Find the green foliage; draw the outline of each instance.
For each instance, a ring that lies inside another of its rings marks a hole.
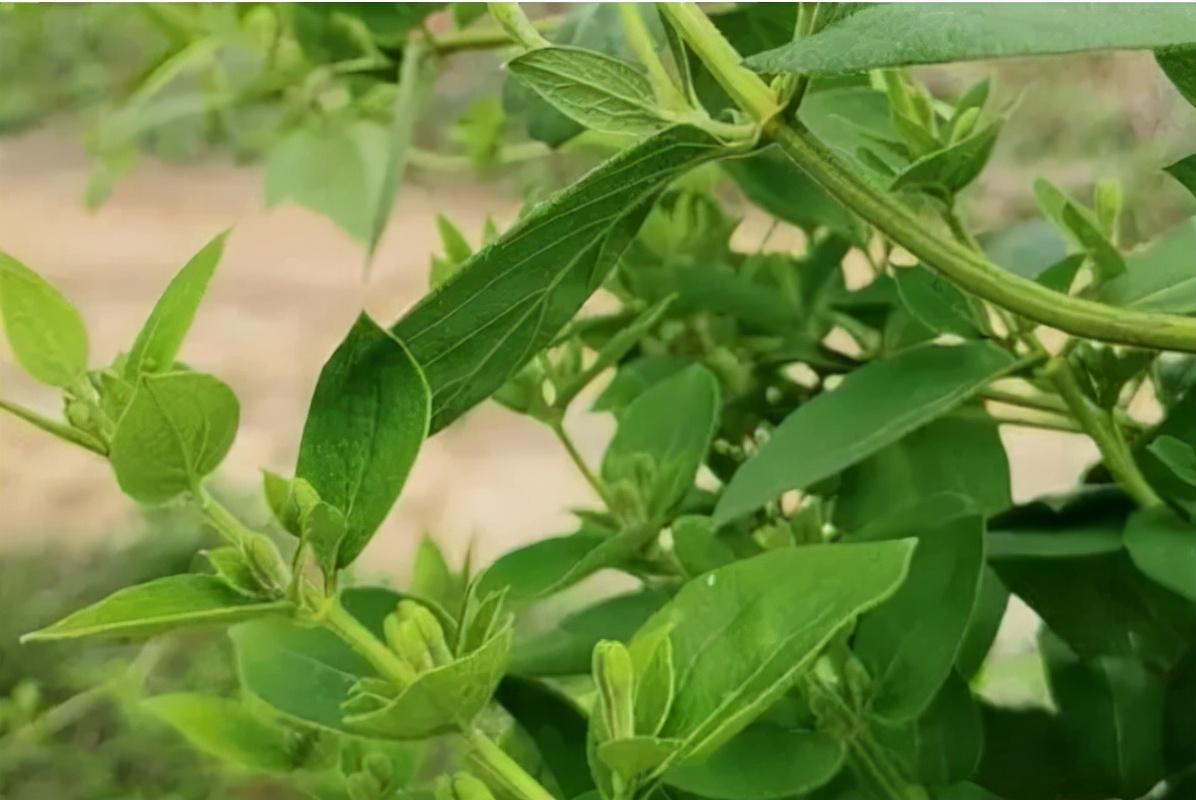
[[[29,641],[144,638],[180,629],[227,628],[233,653],[222,679],[136,687],[141,718],[240,774],[253,774],[322,800],[642,800],[675,793],[698,800],[944,800],[1179,797],[1189,790],[1196,749],[1191,723],[1196,633],[1196,360],[1163,349],[1196,352],[1191,219],[1152,239],[1121,182],[1100,179],[1087,192],[1036,181],[1037,217],[976,239],[966,222],[977,182],[1009,126],[987,78],[946,97],[903,65],[1118,49],[1149,49],[1184,96],[1191,94],[1192,13],[1173,7],[663,5],[659,15],[597,4],[530,21],[516,5],[456,6],[351,5],[143,8],[165,40],[126,98],[98,117],[91,147],[101,160],[93,200],[151,139],[167,153],[214,142],[265,160],[267,202],[296,202],[324,214],[375,254],[409,165],[497,169],[559,148],[580,165],[595,150],[608,156],[561,190],[543,191],[502,231],[488,217],[480,237],[440,215],[428,293],[388,328],[361,314],[318,375],[293,477],[264,471],[262,490],[280,541],[222,505],[209,484],[236,436],[239,403],[227,384],[178,360],[226,241],[217,235],[171,281],[127,352],[92,370],[80,313],[32,269],[0,257],[0,310],[10,351],[33,378],[62,390],[63,420],[0,400],[1,409],[109,461],[121,490],[143,505],[190,505],[218,538],[197,560],[117,581],[21,626]],[[593,493],[559,536],[531,536],[487,565],[453,564],[430,536],[419,545],[403,593],[349,575],[400,496],[423,442],[488,399],[549,429]],[[1089,437],[1100,459],[1065,495],[1015,502],[1003,428],[1042,428]],[[461,52],[498,49],[512,77],[498,96],[465,96],[451,114],[424,114],[443,66]],[[0,737],[53,718],[29,683],[5,682]],[[1042,621],[1037,651],[1012,658],[999,632],[1015,597]],[[589,398],[614,431],[593,467],[568,431]],[[730,183],[771,220],[750,248],[723,201]],[[1000,695],[1031,663],[1041,708],[1015,708]],[[0,597],[16,609],[38,602],[34,590],[0,584]],[[1144,419],[1137,398],[1153,392],[1162,418]],[[420,151],[422,138],[455,143],[458,153]],[[620,573],[604,595],[585,579]],[[1189,186],[1188,158],[1168,170]]]

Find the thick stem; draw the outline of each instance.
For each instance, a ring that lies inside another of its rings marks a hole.
[[[551,43],[547,40],[525,15],[518,3],[489,3],[488,7],[491,15],[513,41],[525,50],[531,50],[550,47]]]
[[[520,800],[555,800],[557,799],[495,743],[476,728],[468,728],[463,732],[472,749],[472,758],[475,768],[485,772],[486,776],[503,787],[512,795]]]
[[[195,498],[205,519],[212,525],[225,541],[229,544],[243,549],[243,543],[255,533],[205,490],[201,487],[195,494]]]
[[[405,687],[411,684],[417,677],[414,670],[345,609],[336,597],[328,599],[326,604],[317,615],[317,620],[368,661],[377,670],[379,674],[399,687]]]

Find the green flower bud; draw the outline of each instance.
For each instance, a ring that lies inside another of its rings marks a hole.
[[[431,611],[420,603],[410,600],[401,600],[397,612],[401,620],[409,620],[414,623],[423,639],[434,666],[443,666],[454,660],[445,638],[443,629],[439,621]]]
[[[263,588],[269,591],[278,592],[283,591],[290,581],[290,571],[274,543],[264,534],[254,534],[245,538],[243,546],[246,558],[253,574]]]
[[[384,793],[383,787],[379,786],[375,778],[371,775],[364,772],[359,772],[346,777],[345,787],[350,800],[382,800]]]
[[[394,779],[394,765],[391,759],[379,752],[371,752],[364,755],[362,762],[363,770],[373,776],[380,786],[389,787]]]
[[[634,737],[634,692],[635,674],[629,651],[623,643],[604,639],[595,646],[593,657],[593,675],[599,691],[602,715],[611,738],[616,739]]]
[[[422,635],[418,626],[413,620],[400,618],[397,622],[396,632],[393,636],[392,649],[418,673],[430,670],[435,666],[429,649]]]
[[[455,800],[494,800],[493,795],[487,785],[479,779],[467,773],[459,772],[452,779],[452,790]]]
[[[975,130],[980,114],[980,108],[973,107],[964,111],[956,120],[951,131],[950,144],[954,144],[966,138]]]

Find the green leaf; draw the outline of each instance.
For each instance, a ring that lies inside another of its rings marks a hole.
[[[242,688],[284,716],[321,728],[349,733],[355,732],[343,723],[342,704],[349,699],[351,689],[364,677],[376,677],[377,673],[369,663],[327,629],[305,626],[289,619],[263,619],[236,625],[229,633],[234,645]],[[342,593],[341,601],[345,608],[377,636],[382,636],[382,621],[395,607],[400,597],[393,592],[380,589],[353,589]]]
[[[967,683],[956,673],[952,672],[935,695],[931,704],[919,718],[899,728],[875,728],[881,742],[887,744],[905,764],[908,772],[917,777],[918,783],[928,786],[942,786],[971,778],[980,760],[984,742],[980,713],[969,691]]]
[[[657,107],[653,89],[646,77],[633,65],[595,51],[572,47],[546,47],[525,52],[508,63],[506,68],[541,97],[567,116],[587,128],[606,133],[638,135],[647,135],[657,132],[668,124]]]
[[[1148,445],[1147,450],[1155,456],[1182,482],[1191,486],[1196,486],[1196,452],[1185,442],[1173,436],[1163,435],[1157,438]]]
[[[312,399],[299,450],[296,475],[308,481],[323,500],[343,513],[348,527],[335,561],[338,567],[348,566],[360,554],[398,498],[428,429],[430,402],[428,387],[419,366],[404,345],[363,313],[323,368]]]
[[[157,695],[142,702],[141,706],[184,736],[192,746],[201,751],[250,770],[289,774],[296,766],[290,742],[284,730],[267,722],[237,701],[217,696],[188,693]]]
[[[529,639],[519,641],[514,649],[509,669],[510,674],[545,677],[584,674],[590,672],[593,647],[601,640],[629,641],[646,620],[662,606],[669,597],[661,591],[646,589],[612,597],[564,617],[550,629]]]
[[[1040,640],[1052,696],[1058,708],[1063,729],[1073,751],[1077,769],[1087,787],[1103,796],[1138,797],[1145,794],[1167,775],[1163,760],[1163,740],[1164,692],[1162,683],[1141,663],[1133,659],[1106,657],[1083,661],[1062,641],[1047,631]]]
[[[982,573],[977,603],[960,646],[956,667],[962,678],[970,680],[978,673],[985,661],[998,633],[1007,609],[1010,593],[991,566],[986,566]]]
[[[834,523],[843,530],[854,530],[939,493],[949,492],[966,497],[981,514],[994,514],[1012,505],[1009,461],[994,421],[948,415],[927,424],[841,473],[834,508]]]
[[[250,598],[257,598],[263,596],[263,587],[240,547],[225,546],[202,552],[212,566],[218,576],[233,589]]]
[[[597,748],[597,755],[603,763],[629,782],[637,776],[649,773],[673,756],[680,744],[675,740],[658,738],[650,736],[636,736],[602,742]]]
[[[671,527],[673,551],[686,577],[692,578],[730,563],[736,559],[735,552],[727,542],[721,540],[710,518],[703,516],[688,515],[676,518]]]
[[[575,798],[595,788],[587,762],[585,746],[587,731],[586,717],[574,702],[541,681],[508,677],[500,684],[495,698],[531,737],[548,769],[567,798]]]
[[[938,511],[940,502],[934,498],[852,538],[864,541],[916,537],[918,544],[909,568],[909,577],[886,603],[862,617],[856,629],[852,647],[872,676],[871,713],[888,722],[897,723],[915,719],[928,707],[953,668],[978,596],[981,569],[984,563],[984,518],[972,515],[943,518]]]
[[[897,269],[895,273],[896,283],[901,300],[912,315],[926,326],[938,333],[950,333],[966,338],[975,338],[981,333],[971,312],[967,296],[948,281],[927,268],[920,267]]]
[[[675,698],[660,737],[683,740],[676,761],[705,758],[740,732],[791,686],[793,678],[812,663],[823,646],[857,616],[889,598],[905,579],[913,542],[899,541],[861,544],[818,545],[779,549],[725,566],[686,584],[670,602],[652,617],[636,635],[630,646],[637,669],[648,660],[654,638],[667,631],[676,667]]]
[[[34,378],[49,385],[65,387],[83,375],[87,367],[88,351],[88,337],[82,318],[74,307],[58,290],[31,270],[8,255],[0,253],[0,314],[11,349],[19,364]]]
[[[1125,260],[1095,223],[1086,215],[1081,213],[1078,206],[1071,202],[1063,207],[1061,214],[1064,223],[1092,258],[1099,279],[1103,282],[1118,277],[1126,272]]]
[[[953,195],[972,182],[981,173],[991,154],[1002,126],[1001,120],[996,120],[971,135],[946,147],[927,154],[902,169],[893,179],[889,187],[895,190],[915,189]]]
[[[1044,219],[1031,219],[985,238],[984,247],[986,255],[995,263],[1015,273],[1036,280],[1049,269],[1067,257],[1067,242],[1053,224]]]
[[[383,181],[388,179],[387,170],[391,149],[386,128],[374,122],[362,121],[335,121],[309,128],[296,128],[270,149],[265,168],[265,194],[267,206],[272,207],[286,201],[294,202],[329,218],[350,236],[362,242],[369,242],[374,234],[377,198],[381,196]]]
[[[161,578],[142,584],[121,589],[96,603],[72,614],[48,627],[23,636],[21,641],[45,641],[93,636],[120,637],[144,637],[183,627],[207,625],[231,624],[258,617],[287,612],[291,604],[284,602],[267,602],[247,597],[216,577],[208,575],[178,575]]]
[[[1165,170],[1184,186],[1189,192],[1196,196],[1196,154],[1192,154],[1166,167]]]
[[[460,607],[465,595],[465,581],[467,576],[457,574],[451,569],[445,556],[437,542],[429,536],[425,536],[418,546],[412,565],[412,573],[409,594],[417,598],[435,603],[446,609],[455,609]]]
[[[981,703],[980,707],[984,730],[984,752],[974,781],[1001,798],[1017,798],[1021,800],[1052,800],[1072,796],[1079,782],[1071,765],[1071,753],[1058,720],[1053,714],[1041,708],[1002,708]]]
[[[1196,23],[1186,8],[1167,6],[1149,7],[1130,4],[1095,5],[1070,7],[1063,4],[1010,5],[997,3],[945,5],[919,3],[865,8],[817,34],[750,57],[747,66],[765,73],[792,72],[819,74],[840,74],[894,66],[1013,57],[1050,55],[1097,50],[1152,49],[1196,42]]]
[[[204,246],[176,275],[158,300],[134,342],[125,362],[124,373],[127,380],[134,382],[144,373],[156,373],[171,370],[222,255],[228,232],[226,231]]]
[[[1161,312],[1190,313],[1196,311],[1196,278],[1191,267],[1191,254],[1196,246],[1196,217],[1177,225],[1146,248],[1127,257],[1126,273],[1100,287],[1099,299],[1110,304]]]
[[[955,407],[989,382],[1009,370],[1014,361],[1008,353],[984,342],[955,346],[926,346],[911,348],[890,359],[872,362],[849,374],[836,389],[819,395],[786,417],[758,453],[735,473],[718,503],[715,514],[716,526],[755,510],[790,489],[804,489],[860,461]]]
[[[1196,601],[1196,525],[1181,519],[1167,506],[1137,511],[1130,516],[1124,531],[1124,545],[1130,557],[1139,570],[1157,583],[1190,600]]]
[[[763,722],[750,725],[704,760],[681,763],[671,768],[663,778],[666,783],[693,794],[718,800],[770,800],[804,794],[829,782],[841,769],[845,756],[843,745],[827,735],[811,731],[785,728],[773,723]]]
[[[1160,68],[1184,98],[1196,107],[1196,48],[1190,46],[1156,49],[1155,58]]]
[[[671,376],[692,363],[689,359],[667,354],[642,356],[621,365],[614,377],[604,390],[595,400],[591,408],[594,412],[605,411],[619,412],[644,391],[659,381]]]
[[[509,601],[517,604],[550,594],[584,577],[581,567],[609,538],[596,533],[582,531],[571,535],[545,538],[501,556],[486,571],[479,585],[479,590],[486,593],[506,588]]]
[[[723,156],[726,151],[709,135],[692,127],[676,127],[665,131],[610,159],[577,183],[533,209],[494,243],[475,254],[446,285],[420,302],[392,328],[424,370],[433,394],[432,434],[501,387],[528,360],[550,342],[602,282],[606,274],[631,239],[660,190],[678,176],[701,163]]]
[[[618,419],[618,428],[605,454],[601,468],[602,478],[611,488],[624,481],[636,486],[643,502],[643,521],[659,521],[692,489],[697,471],[704,460],[718,422],[720,407],[720,391],[717,379],[706,368],[695,364],[647,389],[628,405]]]
[[[487,705],[504,674],[513,634],[511,622],[509,621],[476,650],[458,657],[448,664],[419,674],[414,681],[383,707],[359,713],[351,700],[346,710],[345,724],[354,731],[371,736],[401,740],[414,740],[454,731],[469,724]]]
[[[197,491],[201,480],[216,469],[232,446],[239,422],[239,403],[229,386],[209,375],[191,372],[167,372],[143,376],[115,431],[110,450],[110,461],[121,489],[137,501],[150,504],[167,502],[182,493]]]

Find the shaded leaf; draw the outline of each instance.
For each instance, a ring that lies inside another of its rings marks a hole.
[[[194,748],[247,769],[287,774],[297,766],[286,732],[277,726],[269,724],[238,701],[211,695],[176,693],[155,696],[143,701],[141,706],[184,736]]]
[[[1190,600],[1196,601],[1196,525],[1183,520],[1167,506],[1136,511],[1127,521],[1124,533],[1124,545],[1130,557],[1141,572],[1159,584]]]
[[[1125,274],[1101,286],[1098,298],[1110,304],[1155,311],[1178,313],[1191,313],[1196,310],[1196,273],[1192,268],[1191,254],[1196,248],[1196,218],[1178,224],[1144,249],[1129,255]]]

